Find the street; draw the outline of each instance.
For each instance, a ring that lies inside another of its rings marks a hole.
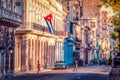
[[[107,66],[96,66],[98,65],[95,66],[81,67],[80,66],[77,72],[73,72],[73,68],[64,69],[60,70],[53,70],[45,72],[39,73],[40,74],[34,73],[27,73],[23,75],[17,76],[11,79],[7,79],[10,80],[108,80],[108,75],[111,68]]]

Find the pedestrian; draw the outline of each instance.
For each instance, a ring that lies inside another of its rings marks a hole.
[[[76,59],[74,62],[74,67],[73,71],[77,71],[78,65],[78,61]]]
[[[40,71],[40,64],[38,60],[37,67],[38,70],[37,73],[41,72]]]

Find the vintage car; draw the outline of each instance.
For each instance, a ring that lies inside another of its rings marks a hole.
[[[56,61],[54,65],[54,69],[66,69],[67,67],[66,63],[64,62],[66,61]]]

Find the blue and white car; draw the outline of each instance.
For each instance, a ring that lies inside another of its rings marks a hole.
[[[56,61],[54,65],[54,69],[66,69],[67,67],[66,63],[64,62],[66,61]]]

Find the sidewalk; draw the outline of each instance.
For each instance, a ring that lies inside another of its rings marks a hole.
[[[24,75],[33,74],[37,73],[37,71],[28,71],[24,72],[18,72],[14,73],[15,78],[16,76],[20,76]],[[47,72],[53,70],[51,69],[43,69],[45,70],[41,70],[40,73],[42,73]]]

